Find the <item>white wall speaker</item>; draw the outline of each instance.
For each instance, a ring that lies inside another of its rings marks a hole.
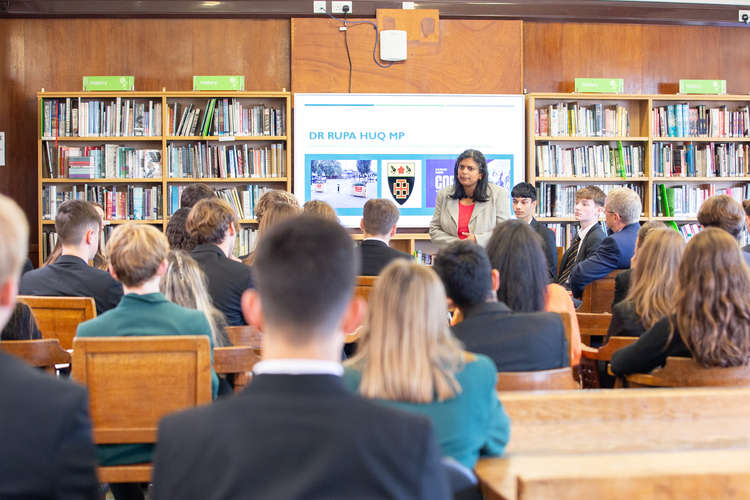
[[[384,30],[380,32],[380,59],[384,61],[403,61],[407,59],[407,35],[406,31],[400,30]]]

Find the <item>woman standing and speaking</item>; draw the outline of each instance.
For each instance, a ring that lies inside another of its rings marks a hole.
[[[487,160],[480,151],[470,149],[465,151],[457,158],[454,169],[454,184],[438,191],[434,214],[430,224],[430,238],[440,249],[458,240],[467,239],[485,247],[495,225],[509,218],[510,213],[509,194],[504,188],[488,182]]]

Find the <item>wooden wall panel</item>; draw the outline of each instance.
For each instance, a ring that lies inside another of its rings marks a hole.
[[[434,44],[409,41],[407,61],[395,64],[387,69],[376,66],[372,59],[374,31],[369,25],[349,27],[349,42],[353,67],[351,92],[438,93],[520,93],[522,89],[522,21],[440,20],[440,40]],[[292,68],[292,92],[346,92],[348,85],[348,67],[343,33],[338,30],[339,23],[329,19],[296,19],[292,20],[291,64]]]

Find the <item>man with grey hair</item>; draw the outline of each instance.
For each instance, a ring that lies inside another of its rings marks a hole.
[[[359,248],[361,256],[361,275],[370,276],[376,276],[393,260],[399,258],[412,258],[409,254],[394,249],[389,246],[389,241],[396,231],[396,225],[399,218],[399,210],[394,203],[386,199],[370,199],[365,204],[363,210],[363,216],[360,223],[364,238]]]
[[[609,236],[603,240],[598,248],[591,256],[577,264],[570,273],[570,285],[574,298],[581,298],[585,285],[607,276],[613,269],[630,269],[630,261],[633,255],[639,227],[638,221],[642,208],[641,199],[635,191],[627,188],[614,188],[608,194],[605,205],[605,216],[606,224],[611,232]]]

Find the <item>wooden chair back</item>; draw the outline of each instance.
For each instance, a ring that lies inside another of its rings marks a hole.
[[[74,343],[72,378],[88,388],[90,412],[93,429],[93,439],[96,444],[155,443],[158,423],[163,416],[190,407],[211,402],[211,353],[208,336],[148,336],[144,337],[119,337],[75,338]],[[150,465],[99,467],[99,476],[101,482],[142,482],[151,480]]]
[[[66,350],[72,348],[73,342],[78,324],[96,317],[95,303],[93,297],[57,297],[35,296],[18,296],[18,301],[24,303],[30,307],[37,324],[42,334],[43,338],[58,339],[61,347]]]
[[[614,352],[627,346],[638,340],[638,337],[621,337],[615,336],[609,338],[606,344],[597,349],[589,348],[582,350],[581,367],[582,384],[584,388],[599,388],[602,386],[598,364],[598,361],[610,361]]]
[[[583,343],[590,346],[592,336],[606,336],[612,316],[610,312],[594,313],[589,313],[576,311],[576,316],[578,321],[581,338]]]
[[[579,389],[580,385],[575,380],[571,367],[560,368],[547,370],[522,372],[499,372],[496,387],[498,391],[521,391],[562,390]]]
[[[615,277],[622,270],[615,270],[608,274],[608,275],[585,286],[583,291],[582,302],[577,311],[583,312],[594,313],[611,312],[612,302],[614,298]]]
[[[355,295],[361,297],[367,301],[374,285],[377,276],[358,276],[356,281],[355,290]]]
[[[715,387],[720,386],[743,387],[750,387],[750,365],[746,366],[724,368],[720,367],[705,368],[691,358],[675,357],[668,357],[664,367],[656,369],[648,374],[631,374],[626,377],[629,387]]]
[[[261,358],[259,350],[249,346],[232,346],[230,347],[220,347],[214,348],[214,371],[219,375],[234,375],[234,393],[240,392],[249,382],[251,378],[251,372],[254,366]]]
[[[71,361],[71,355],[60,347],[58,339],[38,339],[36,340],[24,340],[4,341],[0,342],[0,350],[17,357],[25,361],[35,367],[45,368],[48,372],[54,373],[56,364],[69,364]]]
[[[564,254],[565,248],[560,246],[556,246],[557,264],[557,269],[560,270],[561,268],[561,263],[562,257]]]
[[[225,330],[232,345],[235,346],[249,346],[253,348],[260,349],[262,344],[262,333],[254,327],[249,325],[244,325],[240,326],[227,326]]]

